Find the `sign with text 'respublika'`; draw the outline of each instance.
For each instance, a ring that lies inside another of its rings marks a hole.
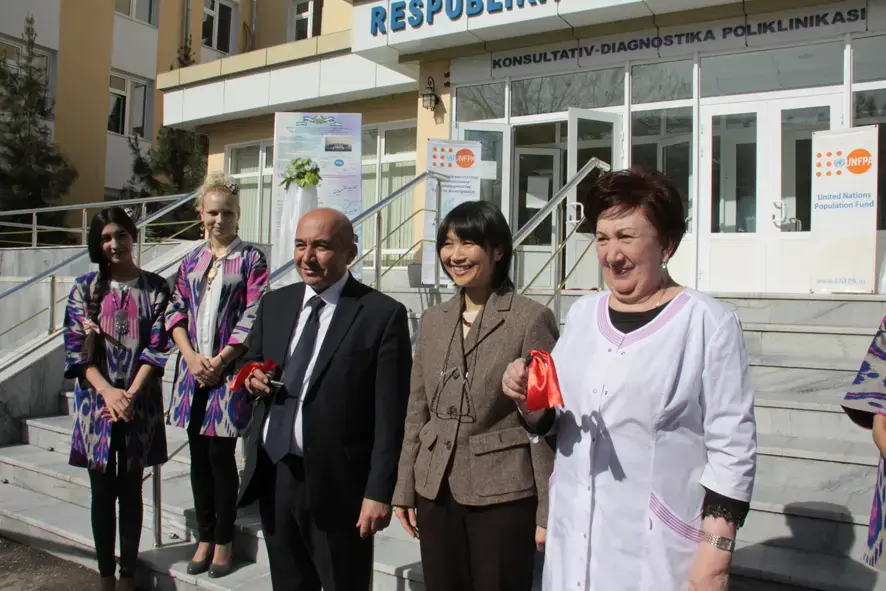
[[[878,183],[878,126],[867,126],[847,130],[815,132],[813,136],[812,155],[812,182],[811,233],[815,257],[811,290],[815,292],[851,292],[876,293],[876,260]]]
[[[403,31],[407,29],[418,29],[424,25],[433,26],[435,22],[442,20],[457,21],[463,18],[477,17],[486,14],[493,14],[516,10],[529,9],[533,7],[546,5],[550,1],[553,5],[560,0],[398,0],[390,3],[390,8],[383,5],[373,7],[371,12],[370,31],[371,36],[385,35],[389,32]]]
[[[450,178],[440,184],[442,193],[440,214],[441,220],[456,206],[464,202],[479,200],[483,167],[482,158],[482,146],[481,142],[438,139],[430,139],[427,148],[427,169],[444,175]],[[426,204],[424,238],[430,241],[422,245],[422,284],[433,285],[435,281],[435,270],[439,269],[441,283],[450,282],[439,266],[436,248],[436,235],[437,183],[432,180],[426,181]]]

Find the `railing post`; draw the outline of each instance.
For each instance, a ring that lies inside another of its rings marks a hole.
[[[375,258],[375,289],[381,291],[381,283],[382,273],[381,269],[382,263],[382,235],[383,227],[382,212],[380,209],[376,215]]]
[[[139,230],[139,237],[137,257],[137,263],[139,267],[142,265],[142,258],[143,248],[146,238],[146,234],[147,224],[143,224]],[[146,203],[142,202],[141,207],[140,220],[147,220],[146,211]]]
[[[50,277],[49,292],[49,329],[48,334],[53,334],[55,329],[56,321],[55,307],[56,295],[56,275],[52,274]]]
[[[156,465],[152,468],[153,506],[153,533],[154,539],[153,544],[156,549],[162,546],[162,491],[162,478],[160,465]]]
[[[555,290],[553,311],[558,323],[562,322],[560,304],[561,300],[560,296],[561,290],[565,285],[565,281],[563,275],[563,260],[562,251],[555,253],[553,270],[554,276],[553,286]],[[565,204],[562,203],[553,210],[552,214],[554,218],[554,227],[552,243],[556,245],[555,249],[560,249],[562,243],[568,239],[563,237],[563,220],[565,220]]]
[[[81,219],[82,241],[82,245],[87,245],[88,239],[87,211],[85,207],[81,211]]]
[[[37,241],[38,243],[37,236],[38,230],[37,225],[38,227],[37,220],[37,214],[36,212],[32,214],[32,238],[31,236],[32,247],[37,247]]]
[[[439,231],[441,223],[442,197],[442,181],[438,178],[436,178],[436,200],[435,223],[435,231]],[[439,258],[435,256],[434,273],[434,287],[439,290],[440,287],[440,267]]]

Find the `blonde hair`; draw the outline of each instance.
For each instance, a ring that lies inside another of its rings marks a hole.
[[[239,208],[239,187],[233,178],[222,171],[215,171],[208,174],[200,188],[195,201],[195,207],[198,212],[202,211],[203,201],[204,197],[211,192],[219,191],[227,193],[235,198]]]

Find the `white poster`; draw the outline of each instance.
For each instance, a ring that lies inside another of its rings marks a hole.
[[[868,126],[847,130],[817,132],[813,134],[812,159],[812,204],[810,233],[815,249],[815,258],[811,290],[815,292],[845,292],[876,293],[876,269],[878,150],[878,126]]]
[[[362,114],[275,113],[273,201],[273,242],[271,269],[275,270],[292,259],[296,223],[306,211],[315,207],[326,207],[339,210],[352,219],[363,212],[362,195]],[[291,162],[298,158],[309,158],[317,164],[322,179],[314,196],[308,193],[308,198],[299,199],[303,194],[294,182],[286,192],[280,185],[283,174]],[[356,228],[358,243],[358,259],[362,251],[362,228]],[[351,271],[358,279],[362,276],[360,264]]]
[[[446,175],[450,179],[441,183],[442,203],[440,214],[441,219],[459,204],[480,199],[481,175],[481,146],[479,142],[434,139],[428,140],[427,155],[427,169]],[[435,269],[439,269],[441,283],[450,282],[439,266],[436,250],[436,221],[434,213],[437,209],[437,182],[429,179],[426,183],[426,205],[424,238],[431,241],[423,244],[422,251],[422,284],[433,285],[435,281]]]

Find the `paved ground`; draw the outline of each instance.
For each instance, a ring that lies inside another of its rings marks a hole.
[[[73,563],[64,561],[41,551],[0,538],[0,589],[14,591],[85,591],[97,588],[98,574]]]

